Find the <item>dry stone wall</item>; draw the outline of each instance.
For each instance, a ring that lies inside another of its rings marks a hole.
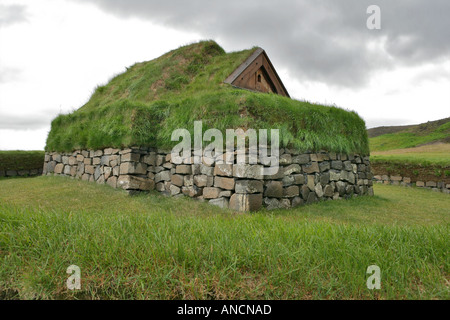
[[[211,203],[220,207],[241,211],[255,211],[264,206],[268,209],[289,208],[325,200],[333,200],[365,195],[373,195],[372,175],[368,156],[350,155],[324,152],[316,153],[299,153],[286,149],[280,149],[280,167],[277,174],[269,176],[262,174],[263,164],[193,164],[192,157],[182,164],[174,164],[169,151],[146,148],[135,148],[119,149],[107,148],[103,150],[81,150],[70,153],[46,153],[43,171],[44,175],[62,175],[124,189],[131,193],[145,191],[156,190],[166,195],[177,197],[186,196]]]
[[[442,192],[450,195],[450,184],[446,183],[443,181],[432,181],[434,180],[422,181],[419,180],[412,183],[412,179],[409,177],[404,177],[396,175],[375,175],[373,179],[376,183],[385,184],[398,185],[402,186],[409,187],[413,186],[423,188],[430,189],[437,192]]]
[[[42,168],[38,168],[40,169],[19,170],[0,170],[0,177],[18,177],[16,176],[25,177],[30,177],[35,176],[42,175],[43,171]]]

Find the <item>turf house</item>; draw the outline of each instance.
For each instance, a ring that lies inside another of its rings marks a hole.
[[[319,201],[334,200],[373,194],[369,155],[368,139],[364,122],[356,113],[331,106],[325,106],[291,99],[287,91],[265,51],[258,47],[238,52],[226,53],[215,41],[203,41],[173,50],[154,60],[134,64],[102,86],[98,86],[87,103],[72,113],[60,115],[53,120],[47,140],[43,175],[62,175],[124,189],[131,193],[155,190],[169,196],[178,197],[187,196],[222,207],[238,211],[254,211],[264,207],[268,209],[288,208]],[[264,163],[196,163],[193,156],[182,163],[174,163],[170,152],[178,142],[171,140],[173,130],[185,128],[194,134],[194,122],[202,120],[202,132],[214,127],[225,135],[226,129],[279,129],[279,170],[270,176],[263,173]]]

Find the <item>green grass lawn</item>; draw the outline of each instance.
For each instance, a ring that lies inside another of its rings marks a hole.
[[[344,201],[330,201],[290,210],[263,211],[251,214],[239,214],[188,199],[172,199],[156,194],[128,197],[125,192],[108,187],[61,177],[40,177],[36,178],[0,180],[0,298],[42,299],[69,298],[106,299],[393,299],[449,299],[449,257],[448,253],[450,196],[414,188],[375,185],[375,197],[362,197]],[[81,291],[72,292],[66,289],[66,269],[71,263],[81,267]],[[373,263],[382,268],[381,290],[366,289],[366,268]]]

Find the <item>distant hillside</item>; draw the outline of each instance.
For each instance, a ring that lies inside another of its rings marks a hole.
[[[409,132],[430,133],[440,126],[446,123],[450,122],[450,117],[448,118],[442,119],[434,121],[430,121],[425,123],[413,125],[397,126],[383,126],[372,128],[367,130],[369,138],[373,138],[381,135],[394,133],[399,132],[404,132],[402,131]]]
[[[368,129],[369,142],[371,151],[381,151],[407,148],[411,148],[427,144],[441,142],[450,143],[450,117],[443,119],[424,123],[416,125],[398,126],[385,126]]]

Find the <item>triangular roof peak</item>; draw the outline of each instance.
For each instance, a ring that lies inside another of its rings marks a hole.
[[[259,92],[270,92],[285,96],[290,97],[286,89],[266,53],[263,49],[258,47],[239,67],[232,72],[224,82],[233,85],[233,86]]]

